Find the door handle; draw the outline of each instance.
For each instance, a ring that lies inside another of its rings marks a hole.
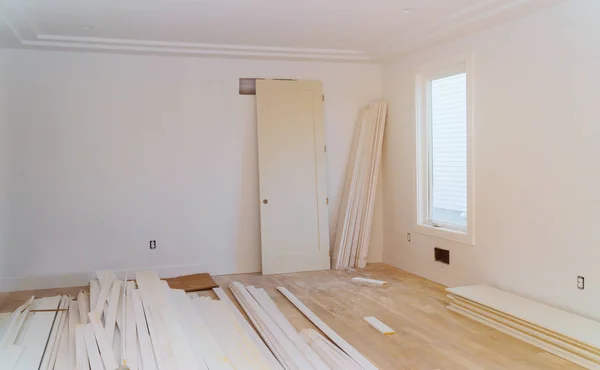
[[[268,204],[268,200],[266,199],[264,199],[263,202],[263,204]]]

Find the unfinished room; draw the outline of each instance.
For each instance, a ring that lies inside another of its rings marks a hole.
[[[0,0],[0,370],[513,370],[600,369],[600,232],[600,173],[600,0]]]

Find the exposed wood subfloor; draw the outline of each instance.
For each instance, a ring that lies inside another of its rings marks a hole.
[[[351,271],[326,271],[264,276],[257,274],[246,274],[215,277],[215,281],[225,288],[233,281],[264,288],[293,325],[298,329],[315,327],[276,290],[277,286],[285,286],[339,334],[383,370],[416,369],[436,370],[469,369],[579,369],[579,367],[509,336],[446,310],[448,300],[443,286],[384,264],[370,264],[366,269]],[[40,297],[69,293],[75,296],[81,287],[33,291],[0,293],[0,312],[11,312],[33,294]],[[383,336],[363,321],[363,316],[375,316],[396,331],[395,335]],[[389,287],[366,286],[349,281],[354,275],[389,281]],[[207,296],[213,292],[203,292]]]

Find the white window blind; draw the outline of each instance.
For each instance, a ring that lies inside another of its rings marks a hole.
[[[431,149],[430,176],[430,214],[431,222],[435,224],[466,227],[467,223],[467,94],[466,73],[431,80]]]

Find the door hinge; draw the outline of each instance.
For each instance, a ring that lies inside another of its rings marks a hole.
[[[323,93],[322,98],[323,103],[325,101],[325,97]]]

